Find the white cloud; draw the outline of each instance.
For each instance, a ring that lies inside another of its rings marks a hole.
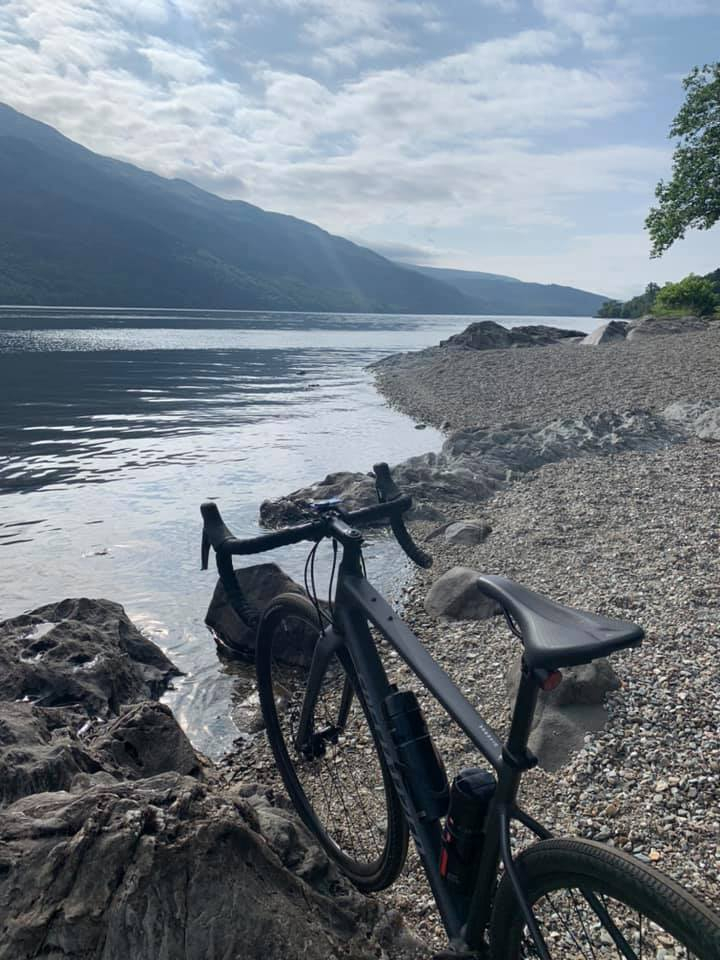
[[[172,80],[191,82],[204,79],[212,73],[212,69],[202,59],[200,54],[190,49],[176,46],[156,38],[152,38],[152,42],[146,46],[137,46],[137,52],[145,56],[150,63],[153,71],[156,75]]]
[[[605,52],[613,49],[618,45],[621,32],[631,17],[677,18],[716,14],[720,16],[720,6],[716,0],[534,0],[535,7],[547,20],[577,36],[586,48],[595,52]]]

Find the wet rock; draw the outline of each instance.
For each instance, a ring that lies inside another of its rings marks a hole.
[[[497,604],[483,593],[478,583],[479,572],[466,567],[457,566],[449,570],[433,583],[426,597],[424,605],[427,612],[437,617],[441,616],[459,620],[482,620],[493,616],[498,610]]]
[[[627,335],[628,325],[625,321],[612,320],[601,325],[594,330],[580,341],[584,345],[601,345],[606,343],[624,340]]]
[[[240,619],[228,600],[222,581],[218,580],[204,621],[212,632],[220,651],[229,656],[252,660],[255,654],[256,629],[248,626]],[[236,580],[248,602],[261,613],[276,596],[282,593],[295,593],[305,595],[305,591],[273,562],[235,569]],[[286,634],[285,660],[290,663],[308,663],[315,643],[315,635],[310,636],[298,626],[297,631]]]
[[[59,791],[21,799],[2,813],[0,924],[3,930],[0,959],[21,960],[32,957],[117,960],[158,960],[205,960],[211,956],[271,960],[301,955],[308,960],[325,960],[332,955],[361,960],[380,957],[409,957],[415,946],[398,924],[389,930],[387,913],[375,902],[362,897],[317,854],[314,869],[308,869],[311,841],[305,837],[306,851],[294,873],[275,850],[280,844],[278,828],[270,842],[263,835],[256,810],[244,799],[221,795],[178,773],[165,773],[149,779],[93,787],[78,795]],[[285,844],[285,860],[297,858],[299,850],[293,837]],[[295,823],[286,831],[298,837],[304,829]]]
[[[0,623],[0,700],[26,700],[41,706],[60,706],[77,705],[89,714],[104,716],[117,713],[120,705],[155,698],[163,692],[172,676],[179,672],[165,655],[133,625],[120,605],[106,600],[81,598],[48,605]]]
[[[171,710],[166,705],[156,702],[146,702],[125,709],[120,717],[105,727],[102,733],[92,744],[93,753],[101,761],[112,767],[121,769],[124,776],[133,779],[145,778],[170,771],[191,775],[198,774],[205,762],[197,755],[184,732],[178,724]]]
[[[270,527],[282,526],[306,521],[318,517],[312,508],[312,502],[338,498],[344,510],[350,511],[377,504],[377,497],[374,478],[368,474],[340,471],[328,475],[322,480],[307,487],[297,490],[278,500],[267,500],[262,503],[260,509],[260,520],[263,525]]]
[[[589,663],[562,669],[562,682],[552,691],[540,691],[528,747],[538,758],[540,765],[547,770],[553,771],[562,767],[573,754],[582,748],[587,734],[601,730],[607,721],[607,712],[604,706],[608,692],[619,690],[621,683],[610,662],[605,657]],[[506,673],[506,684],[509,702],[514,703],[520,680],[520,661],[515,661]]]

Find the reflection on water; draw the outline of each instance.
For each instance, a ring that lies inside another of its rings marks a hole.
[[[380,458],[394,462],[439,446],[441,438],[434,430],[416,431],[411,421],[383,405],[362,367],[385,354],[431,345],[468,324],[468,318],[381,317],[324,315],[0,308],[0,552],[4,573],[0,596],[0,615],[9,616],[63,596],[104,596],[122,603],[131,617],[185,670],[168,699],[198,747],[215,756],[227,749],[239,731],[230,714],[252,694],[247,674],[219,662],[203,621],[215,576],[199,572],[199,502],[216,497],[230,526],[241,536],[257,532],[257,509],[262,498],[277,496],[340,469],[367,470]],[[386,590],[404,569],[395,546],[378,539],[367,551],[370,575]],[[299,579],[306,552],[299,546],[272,557]],[[249,707],[237,708],[240,726]]]

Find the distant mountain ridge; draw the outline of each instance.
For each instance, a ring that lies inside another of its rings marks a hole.
[[[296,218],[268,212],[245,202],[225,200],[183,181],[166,179],[128,164],[92,153],[49,127],[0,104],[0,302],[88,306],[135,306],[472,314],[471,301],[455,289],[428,277],[419,282],[417,274],[357,245]]]
[[[479,314],[502,315],[559,316],[594,316],[608,297],[567,286],[525,282],[512,277],[489,273],[443,268],[413,266],[410,268],[427,277],[438,280],[452,286],[473,301]]]
[[[167,307],[434,314],[590,314],[589,293],[467,272],[400,265],[303,220],[265,210],[243,201],[223,199],[181,180],[164,178],[129,164],[93,153],[51,128],[0,103],[0,303],[78,306]],[[555,310],[540,293],[548,289],[577,293],[577,308],[571,298],[556,297]],[[487,282],[515,292],[511,297],[488,293]]]

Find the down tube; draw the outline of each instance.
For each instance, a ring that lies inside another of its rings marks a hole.
[[[383,702],[391,691],[389,682],[369,629],[365,615],[355,608],[351,609],[341,602],[336,605],[336,612],[357,672],[358,679],[383,750],[398,795],[446,931],[451,941],[459,937],[462,924],[462,919],[459,910],[439,873],[441,826],[439,820],[427,822],[420,819],[405,785],[395,748],[384,717]]]

